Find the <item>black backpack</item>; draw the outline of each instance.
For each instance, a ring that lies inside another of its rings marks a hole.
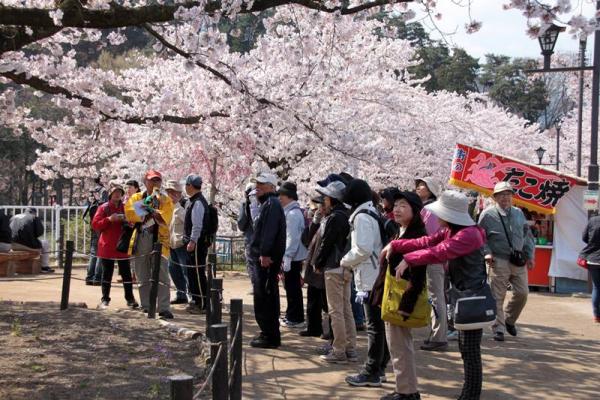
[[[216,207],[212,204],[208,204],[206,209],[205,216],[203,223],[202,235],[205,239],[205,243],[209,246],[215,241],[218,228],[218,211]]]
[[[378,222],[382,246],[385,247],[393,236],[389,236],[386,227],[386,222],[389,221],[395,224],[393,221],[386,219],[378,213],[368,209],[363,209],[358,211],[354,217],[359,214],[367,214],[373,218]],[[388,225],[388,229],[392,229],[389,227]],[[353,223],[353,221],[350,222]]]

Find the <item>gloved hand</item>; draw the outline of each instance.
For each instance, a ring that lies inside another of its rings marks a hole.
[[[287,257],[284,257],[283,261],[283,265],[282,268],[283,272],[289,272],[291,269],[291,262],[292,262],[291,258]]]
[[[369,293],[368,292],[360,291],[356,293],[355,302],[358,304],[364,304],[364,302],[368,299],[369,295]]]

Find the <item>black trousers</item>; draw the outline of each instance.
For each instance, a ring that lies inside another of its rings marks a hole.
[[[322,320],[322,312],[328,312],[325,288],[321,289],[308,285],[307,296],[307,309],[306,313],[307,321],[307,331],[315,335],[320,335],[323,333]]]
[[[255,265],[257,265],[257,281],[253,291],[255,318],[262,334],[268,341],[280,342],[279,315],[280,310],[279,289],[277,277],[281,265],[281,261],[276,261],[268,268],[261,267],[259,261],[255,259]]]
[[[290,271],[284,273],[284,287],[286,292],[287,306],[285,315],[287,320],[293,322],[304,322],[304,310],[301,278],[302,266],[302,261],[296,261],[291,263],[291,267]]]
[[[206,246],[197,244],[195,250],[192,252],[188,252],[190,264],[196,266],[202,266],[197,268],[186,268],[190,293],[192,297],[193,302],[204,309],[206,309],[208,302],[207,297],[209,294],[207,293],[208,289],[206,271],[206,262],[208,250]]]
[[[463,331],[459,331],[459,347],[463,361],[464,369],[464,382],[461,394],[458,400],[479,400],[481,395],[482,385],[482,370],[481,351],[480,347],[482,338],[483,330],[479,329],[477,330]]]
[[[105,301],[110,302],[110,297],[111,283],[114,271],[114,266],[115,260],[109,259],[102,259],[102,282],[101,286],[102,292],[102,300]],[[118,260],[118,270],[123,280],[123,284],[125,295],[125,299],[129,302],[135,301],[132,286],[132,277],[130,265],[130,260]]]
[[[380,307],[372,305],[369,297],[363,305],[365,313],[368,339],[368,345],[367,358],[364,367],[364,373],[371,376],[379,376],[383,374],[390,360],[390,354],[387,345],[384,322],[381,318],[381,311]]]

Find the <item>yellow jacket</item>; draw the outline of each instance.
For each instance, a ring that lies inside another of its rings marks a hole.
[[[161,216],[165,223],[159,225],[159,240],[162,245],[162,256],[169,257],[170,250],[169,239],[169,226],[173,216],[174,206],[171,199],[167,196],[162,194],[160,196],[160,204],[157,210],[158,214]],[[143,193],[139,192],[134,194],[130,197],[125,205],[125,215],[128,222],[133,223],[140,223],[144,221],[137,215],[134,208],[134,203],[143,200]],[[136,239],[136,234],[132,235],[132,240],[130,248]]]

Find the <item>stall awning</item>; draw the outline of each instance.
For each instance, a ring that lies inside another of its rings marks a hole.
[[[461,144],[457,144],[451,170],[450,183],[456,186],[474,190],[487,195],[491,195],[495,184],[501,181],[509,181],[515,189],[514,203],[530,210],[546,214],[554,214],[559,200],[575,185],[588,185],[586,180],[504,156],[492,153],[482,149]]]

